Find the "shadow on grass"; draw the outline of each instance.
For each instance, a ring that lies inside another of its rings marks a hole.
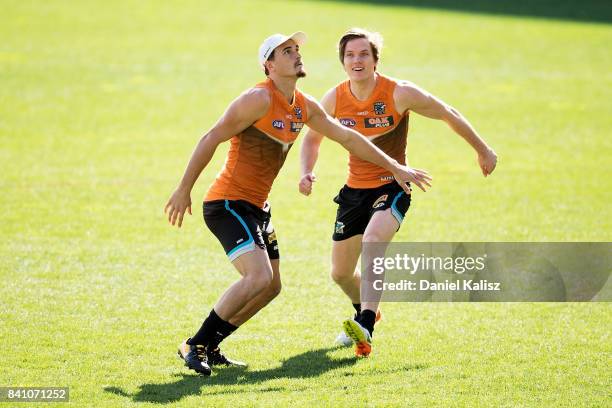
[[[372,4],[378,6],[390,5],[395,6],[406,6],[416,8],[437,9],[462,12],[529,17],[604,23],[612,23],[612,2],[608,0],[541,0],[533,1],[499,0],[371,0],[330,0],[335,2]],[[329,0],[313,0],[317,1],[331,1]]]
[[[174,403],[185,397],[192,395],[208,395],[231,394],[242,392],[250,392],[255,390],[230,389],[214,390],[210,392],[202,392],[202,388],[220,385],[231,386],[240,386],[261,384],[265,381],[284,378],[291,379],[300,379],[316,377],[335,369],[352,366],[358,361],[353,357],[337,359],[331,359],[327,353],[337,348],[323,348],[296,355],[282,362],[282,366],[271,369],[251,372],[246,369],[232,367],[215,370],[212,377],[204,377],[194,374],[176,374],[177,380],[169,383],[149,384],[140,385],[138,391],[134,393],[129,393],[117,387],[107,387],[103,389],[107,392],[129,398],[135,402]],[[287,390],[283,387],[270,387],[262,389],[257,389],[257,392],[281,392]],[[416,365],[402,368],[402,370],[421,369],[426,367],[421,365]],[[295,387],[291,389],[296,392]]]
[[[250,372],[244,368],[233,367],[217,369],[212,377],[204,377],[194,374],[177,374],[178,380],[169,383],[153,384],[142,384],[136,393],[130,394],[116,387],[106,387],[104,391],[131,398],[136,402],[172,403],[190,395],[202,395],[202,387],[209,387],[219,385],[236,385],[240,386],[258,384],[270,380],[282,378],[306,378],[315,377],[331,370],[352,365],[356,362],[356,358],[331,359],[327,354],[333,348],[323,348],[302,353],[283,361],[280,367],[266,370]],[[209,395],[240,392],[236,390],[220,390],[217,392],[205,393]],[[285,390],[281,388],[268,388],[257,392],[271,392]]]

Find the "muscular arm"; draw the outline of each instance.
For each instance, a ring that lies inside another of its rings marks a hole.
[[[178,227],[181,227],[184,214],[187,209],[191,215],[191,204],[190,193],[198,177],[212,158],[217,147],[221,143],[228,140],[235,135],[241,132],[264,115],[268,108],[271,99],[265,89],[252,89],[244,93],[231,103],[226,111],[215,125],[200,139],[193,152],[183,176],[176,190],[167,202],[164,211],[168,213],[168,220],[173,226],[178,219]]]
[[[310,195],[312,188],[312,183],[317,180],[313,172],[314,167],[318,158],[320,145],[324,137],[322,134],[314,130],[309,127],[309,128],[302,142],[300,155],[301,167],[301,176],[299,184],[299,189],[302,194],[306,195]],[[335,107],[335,88],[333,88],[326,93],[321,101],[321,105],[324,111],[329,115],[333,114]]]
[[[405,82],[396,87],[394,97],[398,111],[402,112],[407,110],[411,110],[423,116],[444,121],[456,133],[466,140],[478,154],[480,167],[484,176],[491,174],[495,168],[497,160],[497,156],[494,152],[478,134],[466,118],[462,116],[460,112],[451,106],[424,90],[409,82]]]
[[[398,162],[390,157],[372,143],[365,137],[359,133],[349,128],[343,126],[331,118],[315,100],[309,97],[307,98],[308,116],[308,126],[315,131],[339,143],[349,151],[359,157],[387,170],[392,173],[402,188],[408,193],[410,192],[406,182],[413,182],[425,192],[425,185],[430,185],[431,177],[424,171],[410,168],[398,164]]]

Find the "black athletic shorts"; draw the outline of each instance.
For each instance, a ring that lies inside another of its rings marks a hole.
[[[351,188],[346,185],[342,188],[334,199],[338,206],[334,232],[332,239],[335,241],[341,241],[356,235],[363,234],[373,214],[378,211],[383,211],[391,207],[391,213],[398,220],[400,226],[411,202],[411,195],[407,195],[397,182],[392,182],[376,188],[362,189]]]
[[[207,226],[220,242],[231,262],[242,254],[252,251],[257,247],[266,250],[270,259],[279,259],[279,251],[275,232],[271,220],[270,206],[267,202],[263,210],[245,200],[214,200],[203,203],[204,220]]]

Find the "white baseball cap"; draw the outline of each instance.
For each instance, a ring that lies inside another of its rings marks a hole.
[[[306,33],[299,31],[288,36],[286,35],[277,33],[270,36],[264,40],[259,49],[258,59],[260,66],[263,66],[273,51],[277,47],[288,40],[293,40],[296,44],[301,46],[306,42],[307,38]]]

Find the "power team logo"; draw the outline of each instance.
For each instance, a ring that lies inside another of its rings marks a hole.
[[[302,110],[299,106],[295,106],[294,109],[294,113],[296,117],[296,119],[301,120],[302,120]]]
[[[352,127],[356,126],[356,121],[350,118],[340,118],[339,120],[341,124],[342,125],[346,127]]]
[[[337,221],[335,227],[335,233],[338,234],[343,234],[344,232],[344,223]]]
[[[272,126],[275,128],[280,130],[284,129],[284,122],[281,120],[275,120],[272,122]]]
[[[366,128],[384,128],[393,126],[394,123],[393,116],[386,116],[384,117],[372,117],[364,118],[364,124]]]
[[[302,122],[291,122],[291,132],[300,132],[303,127],[304,123]]]
[[[384,102],[378,101],[379,102],[375,102],[373,106],[374,110],[374,113],[377,115],[381,115],[385,114],[385,112],[386,106]]]
[[[374,203],[372,207],[373,208],[375,209],[380,208],[383,206],[388,198],[388,194],[387,194],[380,196]]]

